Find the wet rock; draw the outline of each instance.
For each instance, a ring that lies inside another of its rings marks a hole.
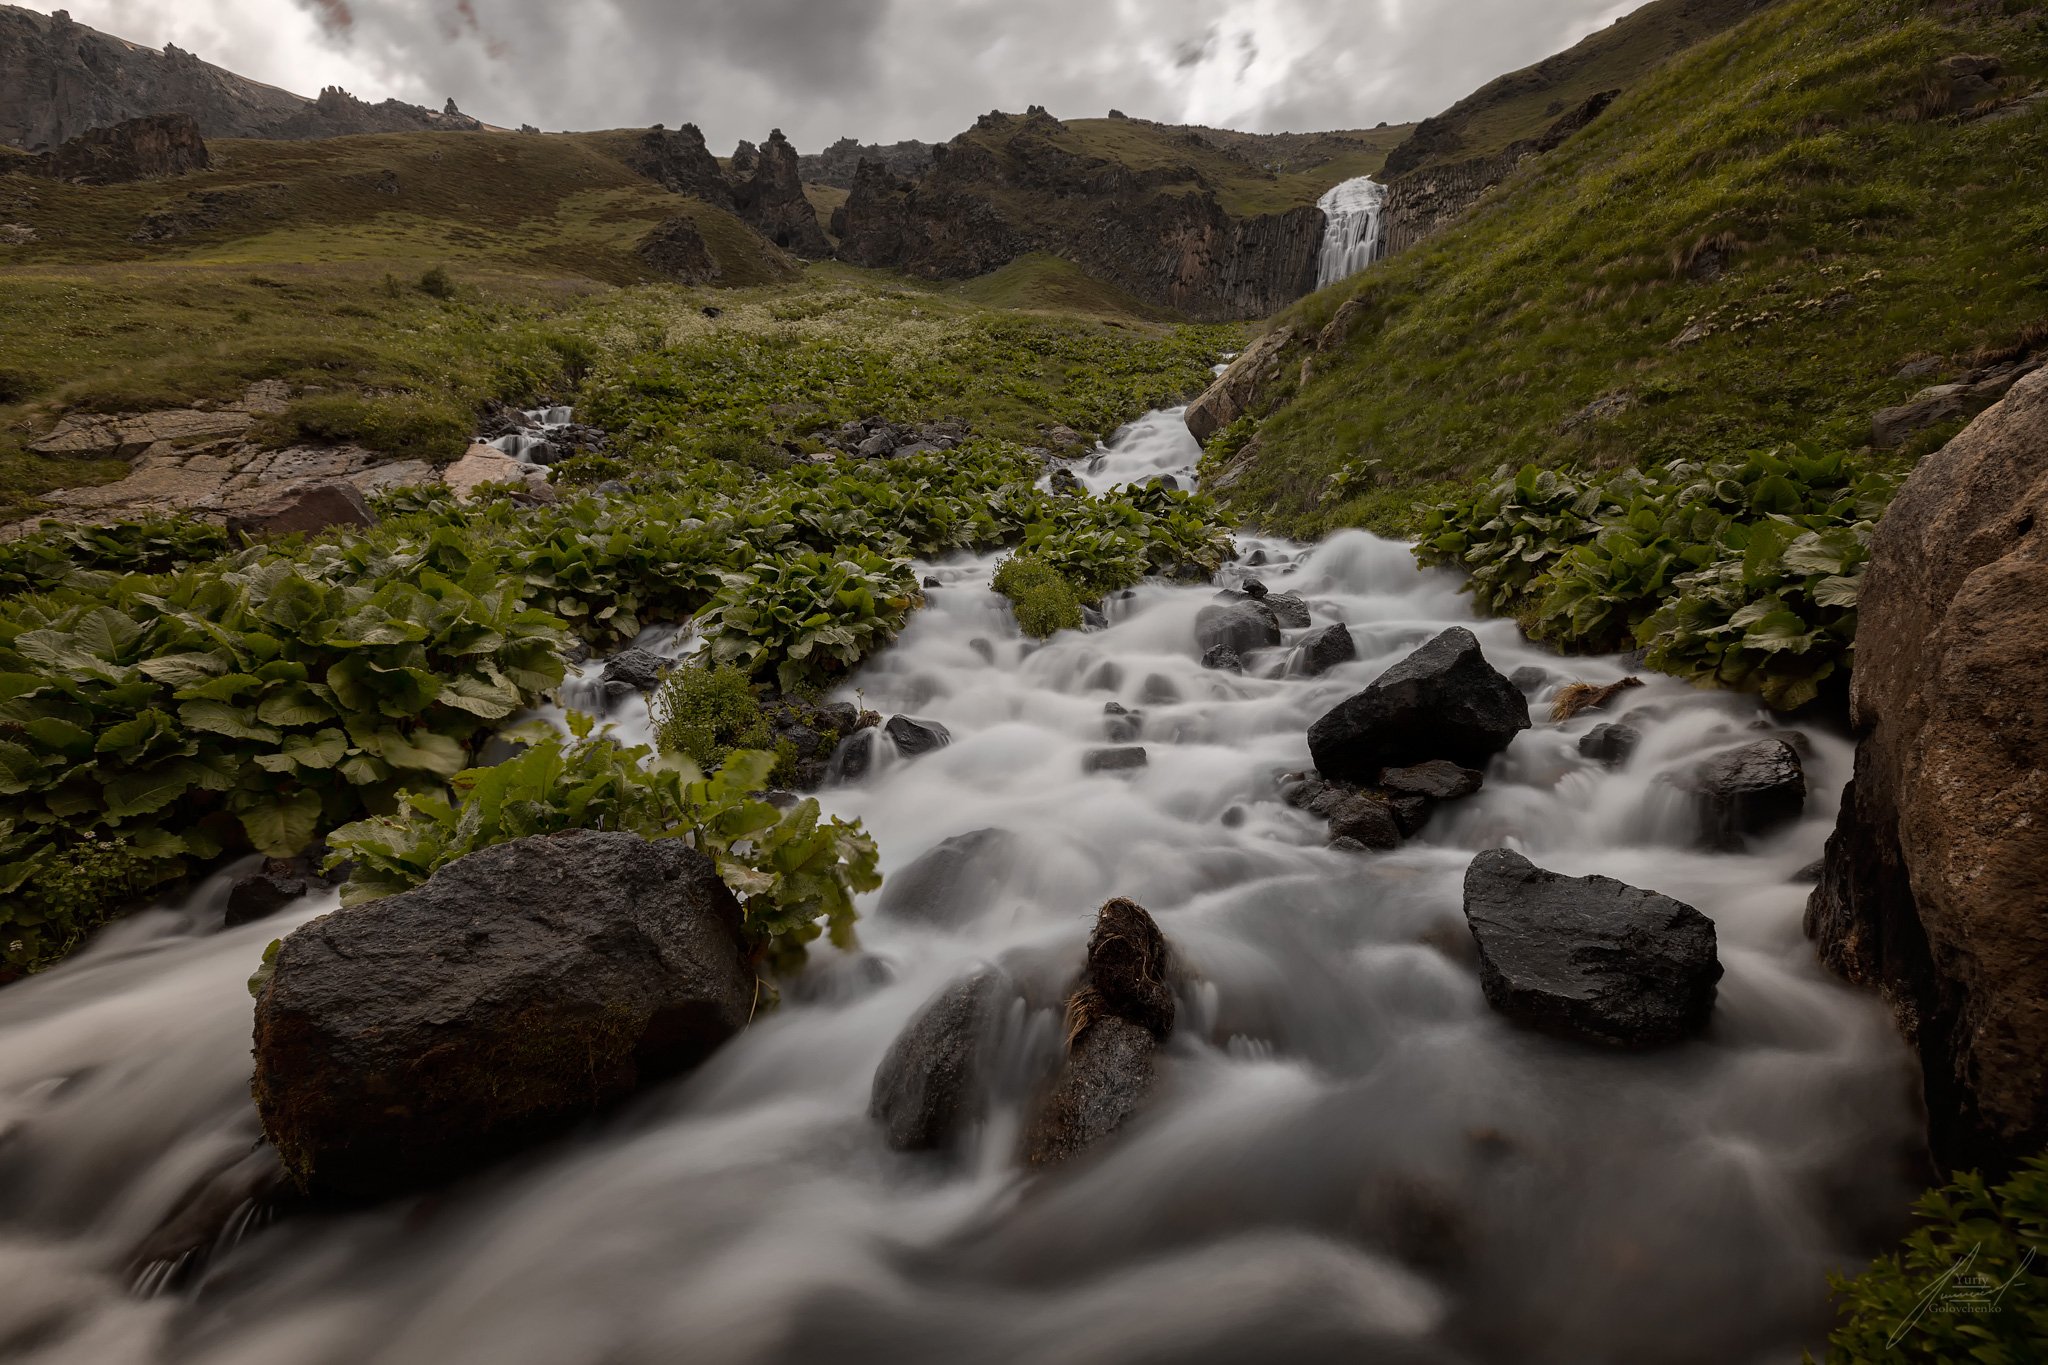
[[[1107,628],[1108,623],[1105,615],[1095,607],[1084,604],[1081,609],[1083,628],[1087,630],[1099,630]]]
[[[1766,834],[1797,819],[1803,811],[1808,786],[1797,750],[1781,739],[1759,741],[1717,754],[1704,762],[1682,783],[1701,800],[1703,837],[1711,848],[1740,849],[1746,837]]]
[[[1236,651],[1225,645],[1219,645],[1210,649],[1204,654],[1201,662],[1204,668],[1235,673],[1243,673],[1243,662]]]
[[[295,487],[261,504],[243,508],[228,520],[229,531],[253,539],[300,533],[313,533],[336,527],[371,527],[377,522],[361,490],[345,480]]]
[[[631,834],[576,831],[501,844],[458,859],[415,890],[323,917],[285,937],[256,1009],[254,1094],[265,1130],[299,1185],[321,1195],[374,1199],[456,1177],[563,1130],[651,1082],[692,1068],[747,1023],[756,987],[740,943],[740,909],[709,858],[675,840],[647,841]]]
[[[1618,768],[1624,766],[1640,744],[1642,735],[1635,727],[1622,723],[1602,723],[1578,739],[1577,749],[1580,754],[1611,768]]]
[[[1307,676],[1319,676],[1333,668],[1357,658],[1356,644],[1346,625],[1339,623],[1330,626],[1310,637],[1302,644],[1296,658],[1296,671]]]
[[[1368,850],[1385,851],[1397,848],[1404,842],[1405,835],[1393,807],[1383,798],[1374,793],[1358,792],[1344,797],[1328,812],[1329,831],[1333,840],[1349,840]]]
[[[308,893],[316,885],[312,867],[304,859],[271,859],[256,873],[237,881],[229,892],[224,913],[224,928],[234,928],[269,916]]]
[[[1173,681],[1163,674],[1153,673],[1147,677],[1141,689],[1139,698],[1141,705],[1163,706],[1177,704],[1183,699],[1181,691]]]
[[[1118,691],[1123,686],[1126,676],[1122,666],[1112,661],[1106,661],[1094,669],[1089,675],[1084,685],[1091,690]]]
[[[861,728],[861,715],[851,703],[814,703],[799,697],[781,696],[764,705],[764,715],[774,740],[773,747],[786,757],[788,783],[799,791],[812,791],[823,785],[829,778],[833,761],[842,743]]]
[[[1226,809],[1220,818],[1220,822],[1225,828],[1234,829],[1242,828],[1248,821],[1248,813],[1243,806],[1233,806]]]
[[[1392,795],[1422,797],[1434,803],[1462,799],[1478,792],[1484,784],[1484,773],[1443,760],[1432,761],[1401,769],[1390,769],[1382,774],[1379,786]]]
[[[1050,488],[1052,492],[1063,495],[1076,496],[1085,494],[1086,490],[1080,479],[1069,468],[1059,467],[1054,470],[1050,477]]]
[[[869,1112],[883,1127],[888,1146],[899,1151],[927,1151],[951,1146],[985,1115],[989,1095],[990,1045],[1007,1002],[1016,992],[1006,977],[994,968],[985,968],[954,984],[929,1003],[895,1041],[874,1076]]]
[[[1529,1027],[1608,1046],[1634,1048],[1670,1043],[1700,1032],[1711,1015],[1720,968],[1713,922],[1695,909],[1673,899],[1604,877],[1573,878],[1545,871],[1511,850],[1495,849],[1476,856],[1464,880],[1464,911],[1480,954],[1482,987],[1491,1007]]]
[[[937,589],[943,586],[942,582],[935,576],[926,575],[922,581],[922,587],[926,589]]]
[[[1028,1163],[1043,1166],[1064,1161],[1120,1129],[1144,1103],[1156,1079],[1156,1053],[1173,1028],[1176,1004],[1167,980],[1170,950],[1152,917],[1132,901],[1117,899],[1104,905],[1088,946],[1088,966],[1082,982],[1066,1002],[1067,1051],[1058,1074],[1026,1123],[1025,1152]]]
[[[901,870],[886,878],[875,911],[879,918],[956,929],[981,916],[1020,868],[1023,844],[1017,836],[1003,829],[985,828],[946,839]]]
[[[1481,768],[1530,724],[1526,698],[1486,662],[1475,635],[1461,627],[1448,630],[1389,669],[1369,687],[1338,705],[1309,728],[1309,744],[1318,768],[1325,776],[1369,784],[1384,770],[1443,757],[1470,768]]]
[[[1249,599],[1206,607],[1198,615],[1195,628],[1197,645],[1204,652],[1225,646],[1243,657],[1258,649],[1274,647],[1281,643],[1281,633],[1278,617],[1265,601]]]
[[[1255,599],[1266,599],[1270,593],[1270,588],[1263,582],[1255,578],[1249,578],[1244,581],[1239,590],[1244,597]]]
[[[841,741],[830,762],[827,779],[848,783],[860,782],[873,769],[879,730],[869,726]]]
[[[154,1280],[158,1290],[175,1290],[192,1281],[204,1268],[204,1261],[234,1224],[286,1193],[290,1179],[273,1148],[263,1145],[239,1154],[192,1185],[167,1214],[131,1251],[125,1260],[133,1278],[141,1280],[155,1267],[177,1275],[179,1280]]]
[[[1105,737],[1114,744],[1130,744],[1142,737],[1144,725],[1143,713],[1130,711],[1117,702],[1109,702],[1104,707],[1104,723]]]
[[[996,656],[995,648],[992,642],[984,638],[977,637],[969,641],[969,647],[985,664],[994,665]]]
[[[601,680],[608,684],[616,683],[623,684],[640,693],[649,693],[659,688],[673,666],[672,662],[643,649],[629,648],[606,661]]]
[[[1116,773],[1133,771],[1146,767],[1149,761],[1147,749],[1137,746],[1090,750],[1083,758],[1083,774]]]
[[[901,755],[907,758],[919,757],[951,744],[951,735],[946,727],[936,722],[920,720],[898,715],[890,718],[883,730]]]
[[[1527,696],[1533,696],[1549,683],[1552,676],[1548,670],[1535,665],[1525,665],[1515,670],[1509,677],[1510,684]]]
[[[1304,629],[1311,624],[1310,610],[1305,600],[1297,593],[1269,593],[1260,600],[1274,613],[1280,627],[1284,629]]]
[[[1792,875],[1791,881],[1802,884],[1818,884],[1822,881],[1826,866],[1825,858],[1821,858],[1804,865]]]

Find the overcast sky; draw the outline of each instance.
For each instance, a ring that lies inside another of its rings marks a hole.
[[[169,41],[244,75],[307,94],[334,83],[372,100],[390,96],[437,107],[451,94],[465,111],[505,127],[530,122],[550,130],[697,122],[717,150],[780,125],[804,151],[849,134],[866,141],[945,140],[988,109],[1043,104],[1062,117],[1100,116],[1113,106],[1136,116],[1266,131],[1348,128],[1416,119],[1438,111],[1488,79],[1562,49],[1642,2],[1609,0],[28,0],[32,10],[68,8],[77,21],[153,47]]]

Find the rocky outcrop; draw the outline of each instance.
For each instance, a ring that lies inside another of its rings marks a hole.
[[[776,246],[809,259],[828,259],[834,251],[804,191],[797,154],[780,129],[775,129],[763,146],[751,176],[732,193],[737,214]]]
[[[184,114],[165,114],[128,120],[111,127],[91,130],[36,158],[31,163],[33,173],[44,178],[86,185],[107,185],[168,178],[208,169],[212,163],[196,122]]]
[[[718,268],[694,220],[686,216],[677,216],[666,220],[650,231],[635,248],[635,255],[648,267],[667,279],[686,284],[697,285],[710,283],[718,277]]]
[[[1881,410],[1873,418],[1872,442],[1880,450],[1896,449],[1916,432],[1945,423],[1975,416],[2006,395],[2021,380],[2043,368],[2045,362],[2039,356],[1983,367],[1956,381],[1919,390],[1908,402]]]
[[[1573,878],[1542,870],[1511,849],[1495,849],[1479,854],[1469,866],[1464,883],[1464,912],[1479,952],[1482,988],[1491,1007],[1530,1027],[1598,1044],[1634,1048],[1672,1043],[1700,1031],[1711,1013],[1720,975],[1714,923],[1699,911],[1673,899],[1601,876]]]
[[[715,157],[710,153],[700,130],[693,124],[686,124],[673,132],[657,126],[639,136],[622,158],[629,169],[675,192],[695,197],[722,208],[734,207],[734,193]]]
[[[1068,998],[1065,1016],[1066,1054],[1053,1081],[1034,1107],[1025,1132],[1025,1157],[1031,1165],[1045,1166],[1065,1161],[1119,1130],[1143,1105],[1155,1082],[1158,1050],[1172,1031],[1176,1012],[1174,995],[1168,983],[1169,948],[1150,914],[1130,900],[1116,899],[1103,905],[1088,945],[1088,965],[1082,983]]]
[[[2033,374],[1941,451],[1921,461],[1878,526],[1862,592],[1851,704],[1858,745],[1854,774],[1806,923],[1826,964],[1885,995],[1921,1062],[1933,1152],[1944,1166],[2004,1170],[2048,1144],[2048,806],[2048,673],[2041,668],[2041,642],[2048,637],[2048,372]]]
[[[266,1132],[300,1186],[326,1197],[375,1198],[463,1175],[603,1110],[648,1083],[690,1069],[739,1030],[749,1017],[756,985],[742,955],[739,907],[708,857],[674,840],[645,841],[631,834],[580,831],[496,845],[454,862],[413,891],[326,915],[286,936],[256,1006],[254,1095]]]
[[[1340,623],[1326,627],[1304,642],[1298,650],[1294,665],[1295,671],[1305,676],[1318,676],[1357,657],[1356,645],[1346,625]]]
[[[1197,441],[1206,443],[1212,435],[1244,417],[1255,414],[1266,405],[1272,388],[1283,375],[1286,357],[1294,337],[1292,329],[1281,327],[1263,334],[1234,359],[1213,384],[1188,407],[1185,422]]]
[[[295,534],[309,534],[337,527],[367,528],[377,522],[361,489],[349,482],[336,480],[297,486],[281,492],[264,502],[245,506],[228,518],[228,529],[249,538],[265,538]]]
[[[799,160],[801,177],[805,183],[852,189],[863,163],[873,163],[898,176],[917,177],[929,170],[933,159],[933,145],[912,140],[888,145],[863,144],[849,137],[835,142],[822,153],[802,155]]]
[[[1031,252],[1056,253],[1145,300],[1201,319],[1224,320],[1266,316],[1313,288],[1324,218],[1312,205],[1272,214],[1233,216],[1195,164],[1133,167],[1073,148],[1064,125],[1041,109],[1022,116],[987,114],[975,129],[934,150],[931,170],[913,182],[872,158],[856,170],[849,199],[835,221],[841,259],[933,279],[956,279],[987,273]],[[1182,134],[1214,155],[1197,135]]]
[[[1525,697],[1487,662],[1474,634],[1460,626],[1446,631],[1386,671],[1369,687],[1338,705],[1312,725],[1307,738],[1318,769],[1325,778],[1359,784],[1376,783],[1384,770],[1444,758],[1467,768],[1480,769],[1531,724]]]
[[[356,133],[479,129],[482,125],[458,112],[434,111],[394,101],[371,105],[333,88],[314,100],[243,78],[169,44],[160,52],[76,24],[63,9],[47,16],[0,3],[0,143],[34,151],[50,149],[92,130],[147,116],[177,114],[191,118],[204,138],[314,138]]]

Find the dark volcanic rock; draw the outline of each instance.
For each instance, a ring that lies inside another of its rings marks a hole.
[[[1680,1040],[1703,1029],[1711,1012],[1720,968],[1713,922],[1689,905],[1603,877],[1572,878],[1542,870],[1511,850],[1495,849],[1477,855],[1464,878],[1464,911],[1480,954],[1482,987],[1491,1006],[1519,1022],[1550,1032],[1610,1046],[1648,1047]]]
[[[1303,629],[1311,625],[1311,612],[1305,600],[1295,593],[1268,593],[1260,599],[1273,612],[1278,623],[1284,629]]]
[[[1281,628],[1275,612],[1267,602],[1249,598],[1227,604],[1204,607],[1198,615],[1195,628],[1198,647],[1206,652],[1223,646],[1243,657],[1258,649],[1274,647],[1281,643]]]
[[[1443,760],[1433,760],[1413,767],[1388,770],[1382,774],[1379,784],[1382,789],[1395,796],[1419,796],[1435,803],[1465,798],[1479,791],[1484,783],[1484,773]]]
[[[1580,754],[1612,768],[1623,767],[1641,742],[1641,733],[1635,727],[1622,723],[1602,723],[1579,738],[1577,747]]]
[[[1104,724],[1105,738],[1115,744],[1130,744],[1142,737],[1144,726],[1143,712],[1134,712],[1113,701],[1104,707]]]
[[[1356,645],[1346,625],[1339,623],[1326,628],[1307,639],[1301,646],[1296,658],[1296,669],[1306,676],[1318,676],[1341,664],[1355,660],[1357,656]]]
[[[1026,1159],[1033,1165],[1057,1164],[1116,1131],[1144,1104],[1155,1078],[1157,1048],[1171,1033],[1175,1017],[1175,1000],[1168,982],[1169,948],[1151,915],[1131,901],[1118,899],[1104,905],[1089,943],[1087,972],[1066,1004],[1068,1049],[1060,1071],[1030,1117],[1025,1136]]]
[[[88,185],[108,185],[167,178],[210,169],[211,159],[196,122],[185,114],[160,114],[127,120],[111,127],[88,130],[30,163],[35,174],[50,179]]]
[[[623,158],[629,169],[677,193],[691,196],[729,210],[735,205],[732,190],[715,157],[709,151],[700,130],[693,124],[686,124],[673,132],[657,127],[642,133]]]
[[[1550,671],[1538,666],[1526,665],[1516,669],[1509,677],[1510,684],[1526,695],[1533,695],[1549,683],[1551,679]]]
[[[708,857],[674,840],[645,841],[632,834],[580,831],[493,846],[450,864],[416,890],[324,916],[286,937],[256,1008],[254,1093],[266,1132],[301,1186],[321,1195],[371,1199],[456,1177],[571,1126],[652,1081],[689,1069],[738,1031],[748,1019],[756,987],[740,943],[740,909]]]
[[[1182,700],[1182,694],[1176,684],[1164,674],[1154,673],[1148,676],[1141,687],[1139,698],[1141,705],[1154,706],[1163,706],[1176,704]]]
[[[1001,894],[1021,866],[1023,843],[1016,835],[1000,829],[986,828],[949,838],[885,880],[875,912],[881,918],[951,928],[962,926],[981,916]]]
[[[294,488],[258,506],[246,507],[228,519],[229,531],[252,538],[316,532],[338,526],[368,527],[376,524],[376,518],[359,488],[343,480]]]
[[[635,246],[635,254],[650,268],[666,278],[685,284],[700,285],[712,282],[720,272],[694,220],[686,216],[675,216],[657,225]]]
[[[1237,652],[1228,646],[1219,644],[1210,649],[1203,655],[1202,662],[1203,667],[1216,670],[1238,673],[1243,672],[1243,661]]]
[[[915,719],[899,715],[890,718],[884,727],[884,732],[904,758],[915,758],[947,746],[951,743],[951,735],[946,727],[936,722]]]
[[[861,715],[851,703],[815,703],[799,697],[785,695],[764,703],[764,714],[775,740],[775,748],[788,756],[788,784],[799,791],[814,791],[829,778],[831,762],[841,743],[861,729]]]
[[[950,1146],[985,1115],[989,1093],[990,1043],[1014,988],[1002,972],[986,967],[951,986],[927,1005],[893,1044],[874,1076],[869,1113],[882,1124],[888,1144],[897,1151],[924,1151]]]
[[[1088,774],[1129,772],[1146,767],[1149,761],[1147,750],[1142,747],[1119,747],[1091,750],[1083,756],[1083,773]]]
[[[1396,812],[1387,800],[1373,793],[1358,792],[1345,797],[1328,811],[1329,832],[1333,840],[1350,840],[1366,849],[1384,851],[1399,847],[1405,836]]]
[[[1702,804],[1703,836],[1710,846],[1726,849],[1741,848],[1745,837],[1764,834],[1797,819],[1803,811],[1807,787],[1798,751],[1784,740],[1768,738],[1714,756],[1703,762],[1684,784],[1698,795]]]
[[[1365,784],[1376,780],[1381,770],[1444,757],[1466,767],[1481,768],[1530,724],[1525,697],[1487,663],[1472,632],[1460,627],[1448,630],[1385,672],[1370,687],[1341,703],[1311,726],[1308,741],[1318,769],[1326,776]]]
[[[268,859],[257,872],[236,882],[230,889],[224,912],[224,927],[233,928],[265,918],[306,894],[316,883],[326,885],[317,875],[314,860],[303,857],[290,859]]]
[[[651,692],[659,687],[673,666],[672,662],[643,649],[630,648],[608,659],[603,670],[602,678],[605,683],[622,683],[641,693]]]
[[[750,178],[734,192],[734,204],[739,216],[775,245],[810,259],[828,259],[834,251],[803,188],[798,155],[778,128],[760,149],[760,158]]]

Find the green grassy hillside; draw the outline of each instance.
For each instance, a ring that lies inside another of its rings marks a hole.
[[[1893,0],[1788,0],[1663,69],[1554,154],[1531,162],[1460,225],[1421,247],[1304,301],[1279,321],[1312,339],[1330,329],[1304,388],[1290,364],[1233,498],[1268,523],[1307,533],[1350,523],[1411,530],[1428,500],[1509,463],[1604,467],[1724,455],[1808,438],[1851,451],[1869,443],[1872,413],[2039,331],[2048,300],[2048,102],[2013,102],[1987,118],[1949,110],[1942,60],[1968,52],[2000,55],[2006,99],[2037,88],[2048,71],[2048,19],[2035,4],[1924,4]],[[1938,358],[1914,377],[1899,371],[1921,357]],[[1922,434],[1928,449],[1954,427]]]
[[[1514,143],[1539,136],[1556,118],[1599,92],[1633,87],[1659,66],[1704,40],[1733,26],[1775,0],[1654,0],[1570,48],[1524,69],[1499,77],[1418,128],[1412,140],[1395,153],[1389,170],[1394,174],[1499,151]]]

